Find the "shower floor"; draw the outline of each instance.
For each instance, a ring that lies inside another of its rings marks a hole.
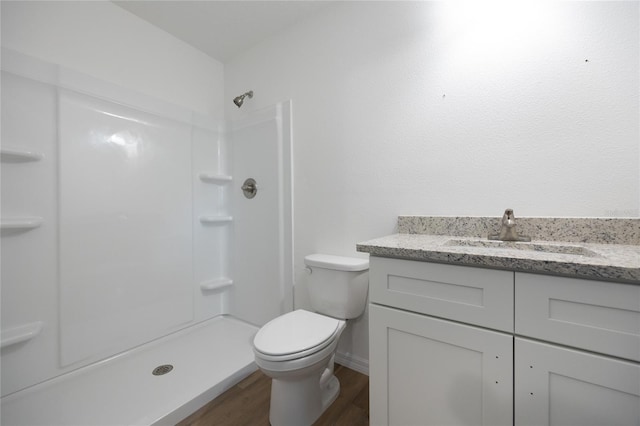
[[[168,425],[177,423],[257,369],[253,361],[252,339],[258,328],[228,316],[220,316],[159,339],[107,360],[77,370],[2,398],[1,407],[1,423],[8,425]],[[151,373],[156,367],[170,363],[174,368],[165,375],[156,376]]]

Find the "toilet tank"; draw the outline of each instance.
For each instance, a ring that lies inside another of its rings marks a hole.
[[[368,259],[357,258],[320,254],[313,254],[305,257],[305,262],[309,276],[308,284],[310,299],[313,308],[316,312],[340,319],[350,319],[359,317],[364,311],[366,304],[368,292],[368,273],[369,263]]]

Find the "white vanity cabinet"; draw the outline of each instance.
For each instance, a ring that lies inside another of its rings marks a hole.
[[[515,404],[515,425],[560,426],[640,425],[640,285],[615,283],[521,273],[515,273],[515,280]]]
[[[370,257],[370,419],[372,425],[577,425],[640,425],[640,285],[614,283],[377,257]]]
[[[513,338],[511,334],[463,324],[441,318],[486,324],[494,328],[508,331],[513,329],[513,273],[429,263],[371,257],[370,262],[370,398],[370,420],[372,425],[511,425],[513,421]],[[423,314],[436,312],[440,319]]]

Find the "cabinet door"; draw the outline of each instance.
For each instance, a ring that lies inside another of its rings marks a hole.
[[[513,425],[513,336],[373,304],[370,308],[370,419],[372,425]]]
[[[586,426],[640,425],[640,364],[542,343],[515,338],[515,426],[535,425]]]

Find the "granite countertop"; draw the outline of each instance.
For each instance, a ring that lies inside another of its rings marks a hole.
[[[577,225],[572,232],[567,231],[568,222],[560,227],[566,232],[561,236],[562,240],[554,240],[554,235],[532,232],[533,241],[529,243],[491,241],[487,240],[487,229],[499,229],[499,218],[407,217],[399,217],[399,233],[357,244],[357,250],[375,256],[511,270],[525,272],[640,284],[640,245],[637,240],[640,235],[640,219],[621,219],[617,220],[603,219],[560,219]],[[528,223],[537,226],[543,223],[540,229],[544,229],[544,218],[534,218]],[[523,232],[529,230],[526,217],[521,220]],[[547,219],[557,224],[559,219]]]

